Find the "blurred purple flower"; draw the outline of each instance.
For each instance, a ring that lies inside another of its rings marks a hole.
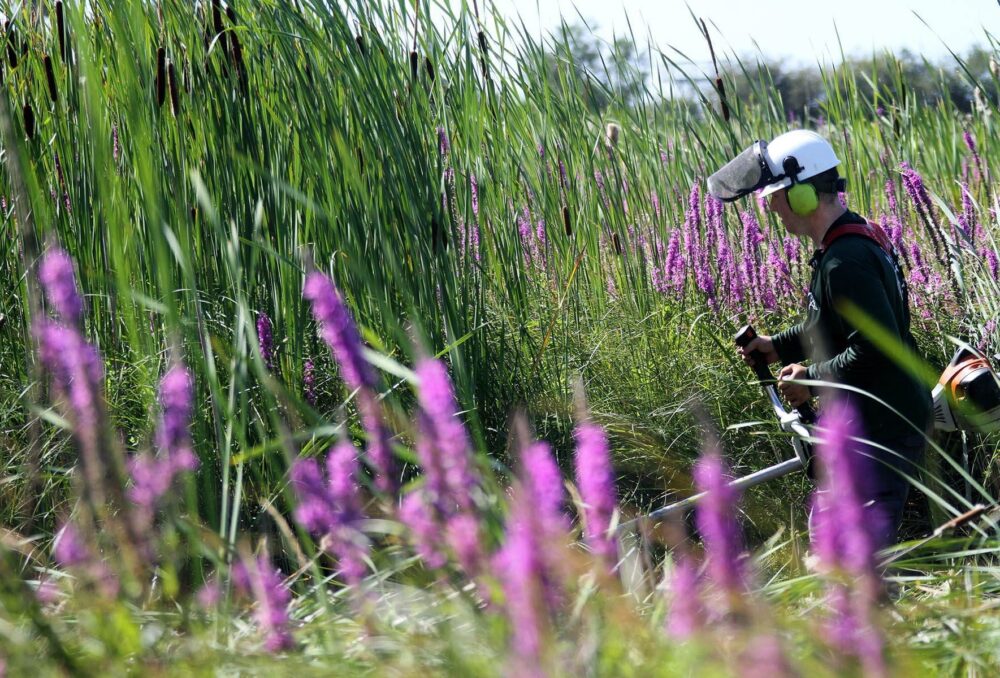
[[[408,528],[411,541],[417,553],[424,562],[426,566],[432,569],[438,569],[444,566],[447,561],[442,549],[444,541],[441,528],[435,519],[433,507],[429,503],[423,490],[418,488],[406,494],[402,500],[398,513],[399,520]]]
[[[669,605],[666,623],[666,630],[669,635],[679,640],[687,639],[704,628],[706,620],[706,615],[700,589],[700,579],[696,564],[691,557],[685,554],[680,556],[675,562],[671,575],[668,589]]]
[[[482,571],[485,559],[481,542],[480,526],[479,519],[468,513],[463,513],[450,517],[445,526],[445,539],[459,565],[468,577],[475,577]]]
[[[364,387],[374,389],[375,381],[374,373],[363,355],[363,345],[355,323],[339,291],[328,277],[319,272],[313,272],[307,276],[303,294],[306,300],[311,302],[314,316],[320,325],[321,335],[330,347],[340,366],[342,378],[349,389],[354,390]]]
[[[65,323],[75,327],[81,324],[83,313],[83,301],[77,289],[73,261],[65,251],[59,248],[53,248],[46,252],[39,266],[38,276],[47,300],[58,316]]]
[[[193,400],[194,382],[191,373],[183,363],[178,362],[165,374],[160,383],[159,397],[162,410],[156,434],[156,445],[169,460],[174,471],[192,471],[198,468],[199,461],[194,451],[189,429],[193,413]]]
[[[363,518],[357,481],[358,466],[357,449],[348,441],[341,441],[330,450],[326,459],[327,474],[325,479],[317,461],[310,458],[299,458],[290,469],[291,484],[298,500],[294,515],[296,520],[304,529],[321,538],[321,547],[336,559],[344,581],[352,586],[358,584],[367,572],[366,560],[368,553],[367,539],[359,526]]]
[[[450,142],[446,130],[442,125],[437,128],[438,135],[439,151],[441,156],[447,155],[450,151]]]
[[[1000,258],[995,250],[988,248],[983,248],[982,254],[987,263],[990,274],[993,280],[1000,280]]]
[[[394,465],[389,442],[390,435],[385,426],[375,394],[376,381],[374,372],[363,356],[363,345],[355,323],[340,293],[329,278],[319,272],[313,272],[307,276],[303,295],[312,305],[314,315],[320,325],[321,335],[331,349],[340,366],[342,379],[350,390],[358,390],[357,400],[359,412],[368,438],[367,457],[376,474],[375,485],[380,491],[390,493],[395,490]]]
[[[479,211],[479,201],[478,182],[475,174],[470,172],[470,181],[471,203],[472,210],[474,217],[478,217]]]
[[[306,402],[312,406],[315,406],[317,402],[317,396],[315,388],[315,370],[313,361],[310,359],[306,359],[303,366],[303,389]]]
[[[704,542],[707,560],[707,572],[709,579],[723,591],[731,593],[743,593],[746,589],[745,552],[741,530],[735,518],[735,511],[740,492],[730,486],[726,467],[717,449],[710,447],[704,451],[694,470],[694,478],[697,489],[707,494],[698,504],[695,511],[696,524]]]
[[[543,592],[541,551],[545,545],[539,542],[538,526],[530,503],[522,496],[520,487],[515,489],[507,520],[504,544],[493,558],[493,568],[504,594],[504,608],[510,624],[511,650],[508,669],[509,675],[520,676],[544,676],[541,666],[542,636],[547,617]]]
[[[421,411],[419,417],[421,433],[424,440],[422,445],[418,443],[418,454],[427,474],[429,487],[439,495],[433,499],[447,516],[455,504],[464,511],[473,509],[472,493],[480,484],[473,463],[471,443],[464,425],[458,415],[458,409],[450,378],[443,362],[433,359],[423,359],[416,364],[415,371],[419,381],[418,400]]]
[[[575,461],[576,479],[583,505],[586,542],[594,554],[609,568],[615,564],[617,552],[614,536],[609,532],[617,501],[615,484],[608,441],[604,429],[593,423],[586,421],[579,423],[574,432],[576,443]]]
[[[72,523],[66,522],[58,531],[55,538],[53,550],[53,557],[60,566],[68,568],[88,564],[92,559],[92,553],[84,542],[76,528]]]
[[[295,645],[289,627],[288,607],[291,600],[291,593],[283,583],[280,571],[273,568],[266,556],[259,557],[235,563],[232,569],[232,580],[237,589],[245,595],[251,595],[255,598],[257,605],[254,617],[265,636],[264,646],[267,651],[274,653],[290,649]]]
[[[564,530],[567,526],[563,506],[565,495],[562,476],[552,454],[551,448],[548,443],[537,441],[525,446],[521,453],[521,465],[524,487],[539,517],[539,521],[549,533],[555,530]]]

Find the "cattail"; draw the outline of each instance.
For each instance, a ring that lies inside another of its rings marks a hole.
[[[363,35],[359,33],[355,38],[355,42],[357,46],[360,56],[364,57],[367,55],[365,43]]]
[[[62,0],[57,0],[55,4],[55,9],[57,24],[57,28],[60,51],[60,55],[64,62],[68,59],[68,54],[66,44],[66,29],[65,24],[64,9]]]
[[[170,60],[168,67],[168,82],[171,104],[172,115],[177,116],[180,112],[179,91],[174,63]]]
[[[412,81],[416,81],[418,72],[419,57],[417,51],[411,51],[409,54],[411,77]]]
[[[51,58],[49,54],[45,54],[43,58],[43,65],[45,72],[49,93],[53,104],[58,104],[58,95],[56,79]]]
[[[616,231],[612,235],[612,240],[614,248],[616,254],[620,256],[623,254],[623,250],[619,235]]]
[[[573,233],[572,229],[570,212],[568,206],[564,205],[562,208],[562,213],[564,228],[565,233],[567,237],[571,237]]]
[[[433,63],[429,55],[425,60],[425,67],[428,78],[432,83],[435,79],[435,71]]]
[[[23,113],[24,127],[26,135],[29,140],[33,139],[35,134],[35,118],[31,103],[25,103],[23,107]]]
[[[615,123],[608,123],[606,127],[606,143],[609,148],[617,147],[620,135],[621,129],[619,125]]]
[[[723,81],[721,77],[717,77],[715,81],[716,88],[720,98],[721,113],[724,121],[728,123],[730,120],[730,111],[727,100]]]
[[[480,64],[483,75],[486,80],[490,80],[490,75],[487,58],[488,58],[488,46],[486,36],[483,30],[479,30],[477,36],[477,37],[481,53],[480,54]]]
[[[243,50],[241,42],[236,32],[231,32],[232,61],[237,72],[238,78],[243,78],[245,74],[244,63]],[[237,21],[234,8],[230,4],[226,9],[227,18],[232,26],[236,25]]]
[[[155,84],[156,102],[158,107],[162,107],[165,99],[166,91],[166,59],[164,47],[158,47],[156,57],[156,69]]]

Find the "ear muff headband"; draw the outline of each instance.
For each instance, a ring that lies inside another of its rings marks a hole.
[[[807,216],[811,214],[818,208],[819,200],[816,187],[809,183],[798,182],[797,176],[803,169],[794,156],[787,156],[782,163],[784,173],[790,178],[791,184],[787,191],[787,197],[789,206],[794,213],[801,216]]]

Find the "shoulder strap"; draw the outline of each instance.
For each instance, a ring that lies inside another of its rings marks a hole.
[[[861,235],[875,242],[888,254],[892,254],[893,248],[888,236],[879,224],[872,222],[854,223],[841,224],[829,229],[823,238],[822,247],[825,251],[836,240],[846,235]]]
[[[903,311],[905,323],[909,328],[910,320],[908,285],[896,250],[884,229],[877,223],[870,221],[862,223],[851,223],[841,224],[829,229],[822,240],[822,249],[826,250],[837,239],[846,235],[860,235],[869,239],[876,243],[888,258],[895,272],[897,285],[903,301]]]

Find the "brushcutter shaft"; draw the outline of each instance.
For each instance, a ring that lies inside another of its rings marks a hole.
[[[804,463],[796,457],[736,479],[729,483],[729,487],[743,490],[802,469]],[[641,520],[658,521],[685,510],[693,506],[706,495],[702,492],[659,509],[645,516],[621,524],[618,529],[620,531],[630,527]]]

